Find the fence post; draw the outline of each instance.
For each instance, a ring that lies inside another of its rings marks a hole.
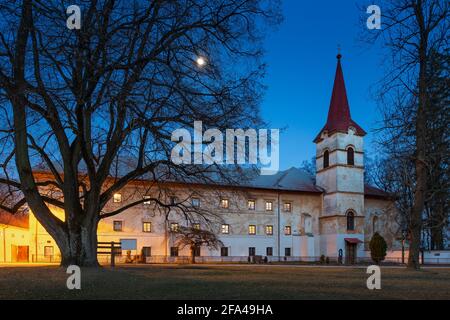
[[[114,242],[111,242],[111,267],[115,267],[115,251]]]

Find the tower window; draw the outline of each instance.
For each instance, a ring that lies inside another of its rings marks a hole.
[[[326,150],[323,155],[323,168],[328,168],[329,166],[329,152],[330,151]]]
[[[354,165],[354,149],[351,147],[350,146],[347,150],[347,164],[350,165]]]
[[[349,211],[347,214],[347,230],[351,231],[355,230],[355,223],[354,219],[355,215],[353,211]]]

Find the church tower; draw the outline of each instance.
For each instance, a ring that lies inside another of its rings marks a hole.
[[[320,221],[320,247],[321,254],[333,257],[341,255],[349,263],[355,261],[357,256],[362,254],[363,247],[361,243],[364,239],[364,159],[363,138],[366,132],[351,118],[341,63],[341,57],[340,53],[337,57],[337,67],[327,121],[325,125],[314,140],[316,147],[316,182],[318,186],[324,189],[323,206]]]

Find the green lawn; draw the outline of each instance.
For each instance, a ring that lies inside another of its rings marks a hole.
[[[181,299],[450,299],[450,269],[428,269],[416,272],[399,269],[382,268],[382,289],[373,291],[367,290],[365,269],[332,267],[328,268],[283,266],[279,267],[217,266],[163,266],[137,266],[119,266],[115,268],[89,269],[82,269],[82,289],[69,291],[66,287],[67,274],[64,269],[57,267],[0,267],[0,299]]]

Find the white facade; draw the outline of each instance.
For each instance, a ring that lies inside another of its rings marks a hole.
[[[249,255],[267,256],[269,260],[315,260],[322,255],[334,259],[340,258],[350,263],[367,256],[368,243],[375,230],[384,236],[391,250],[397,247],[398,227],[394,221],[395,210],[390,199],[382,191],[364,185],[364,131],[351,119],[339,56],[335,81],[327,123],[316,139],[316,174],[315,179],[299,169],[292,168],[272,176],[259,177],[253,184],[222,187],[211,185],[195,185],[171,183],[164,183],[166,202],[171,197],[184,200],[185,204],[190,205],[194,196],[200,204],[200,208],[213,214],[216,218],[207,224],[201,219],[186,219],[184,215],[175,209],[167,211],[152,205],[144,204],[133,207],[115,216],[102,220],[99,225],[98,241],[121,241],[132,254],[146,253],[150,262],[173,255],[190,255],[189,248],[175,250],[173,236],[169,231],[173,222],[185,227],[197,222],[202,228],[211,230],[219,236],[225,249],[201,249],[200,256],[217,257],[222,255],[238,259],[246,259]],[[130,182],[121,192],[118,202],[111,201],[105,211],[111,211],[145,196],[162,194],[160,190],[141,183]],[[54,246],[54,241],[34,219],[29,226],[36,245],[30,251],[38,258],[53,250],[57,255],[57,248],[50,250],[48,246]],[[229,206],[224,209],[221,203],[225,198]],[[249,209],[249,201],[254,201],[255,207]],[[55,210],[55,214],[63,218],[63,213]]]

